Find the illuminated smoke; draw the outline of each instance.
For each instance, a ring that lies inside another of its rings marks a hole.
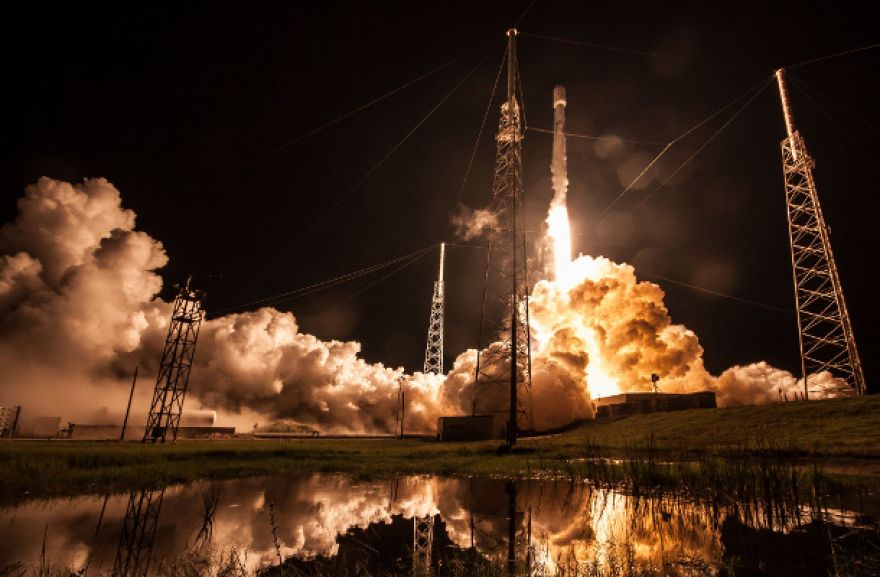
[[[126,404],[131,370],[140,363],[142,373],[132,414],[145,416],[170,313],[170,305],[157,297],[163,282],[154,271],[168,262],[161,243],[134,229],[135,213],[122,208],[119,192],[105,179],[89,179],[78,185],[42,178],[20,199],[18,219],[0,230],[0,401],[0,405],[24,405],[23,415],[58,415],[70,420],[92,422]],[[323,431],[370,432],[396,430],[397,393],[402,371],[359,359],[360,343],[322,340],[300,332],[294,315],[269,308],[208,320],[203,324],[190,383],[189,408],[200,405],[221,411],[220,425],[232,421],[248,430],[257,421],[287,416],[320,427]],[[406,421],[419,430],[433,429],[438,409],[435,405],[441,378],[416,374],[405,381],[410,407]]]
[[[802,379],[795,378],[790,372],[773,367],[763,361],[745,366],[735,366],[726,370],[717,378],[715,385],[719,406],[735,406],[749,404],[762,404],[782,400],[794,400],[804,394]],[[817,399],[828,398],[852,394],[852,390],[844,380],[834,377],[826,371],[808,377],[810,398]]]
[[[452,222],[456,236],[464,240],[471,240],[481,236],[484,232],[497,226],[497,215],[488,209],[473,209],[463,204],[459,204],[457,213],[453,215]]]
[[[162,243],[135,229],[135,213],[122,207],[119,192],[105,179],[91,179],[76,185],[45,178],[26,188],[16,221],[0,228],[0,405],[24,405],[23,415],[56,415],[75,422],[98,422],[126,405],[132,369],[140,364],[141,377],[132,412],[134,424],[145,416],[170,314],[170,305],[157,297],[163,283],[156,271],[168,262]],[[716,379],[703,368],[701,345],[693,332],[673,323],[663,302],[663,290],[649,282],[638,282],[633,267],[600,257],[581,256],[564,264],[565,273],[536,283],[531,299],[533,389],[529,401],[535,428],[553,428],[593,415],[591,397],[651,388],[650,374],[657,373],[664,392],[715,389],[720,406],[777,401],[781,389],[791,400],[801,385],[790,374],[762,363],[729,369]],[[407,393],[406,431],[434,432],[437,416],[472,412],[475,349],[460,353],[448,375],[404,374],[404,370],[362,360],[358,342],[324,341],[302,332],[293,314],[266,308],[208,320],[202,327],[187,402],[189,409],[214,409],[220,413],[218,424],[234,424],[245,430],[275,419],[291,419],[330,432],[395,432],[399,387]],[[810,388],[832,397],[843,383],[825,374],[810,378]]]

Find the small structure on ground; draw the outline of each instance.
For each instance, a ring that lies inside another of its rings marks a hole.
[[[504,439],[506,432],[506,421],[501,416],[489,414],[487,415],[448,416],[438,417],[438,440],[443,441],[468,441]]]
[[[716,396],[714,391],[702,391],[698,392],[680,394],[647,392],[627,393],[594,399],[597,418],[615,416],[673,411],[700,408],[717,408]]]

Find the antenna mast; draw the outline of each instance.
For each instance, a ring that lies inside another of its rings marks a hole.
[[[515,43],[517,31],[511,28],[507,33],[507,99],[502,105],[496,144],[496,161],[490,210],[496,218],[496,226],[489,232],[478,351],[475,375],[473,411],[507,414],[506,442],[509,447],[516,443],[520,426],[531,427],[523,402],[531,391],[530,331],[528,321],[528,292],[522,180],[522,133],[520,104],[517,100],[518,66]],[[506,397],[507,407],[497,406],[497,399]],[[506,387],[508,395],[501,393]]]
[[[815,164],[795,126],[786,86],[784,70],[778,69],[776,75],[788,137],[781,141],[789,230],[789,234],[801,359],[801,376],[803,380],[805,398],[809,398],[808,376],[824,371],[845,380],[859,396],[865,394],[865,381],[854,336],[830,242],[830,233],[822,213],[812,171]]]

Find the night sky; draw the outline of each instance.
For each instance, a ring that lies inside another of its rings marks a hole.
[[[453,238],[449,221],[459,202],[480,208],[489,201],[499,98],[495,99],[465,187],[461,187],[503,53],[504,31],[526,11],[529,1],[506,2],[213,3],[29,3],[6,13],[3,37],[6,159],[0,173],[2,222],[12,221],[24,187],[43,175],[70,181],[104,175],[121,191],[124,205],[138,213],[137,227],[163,242],[171,261],[161,272],[167,288],[190,272],[209,292],[209,313],[243,309],[239,305],[342,275]],[[827,2],[732,3],[558,2],[539,0],[522,17],[518,46],[528,126],[552,129],[552,88],[559,82],[568,88],[568,131],[661,144],[624,143],[617,151],[604,140],[567,139],[574,251],[634,263],[639,277],[662,285],[671,316],[698,333],[710,372],[761,360],[795,372],[799,365],[779,143],[785,132],[775,85],[770,84],[693,161],[642,205],[642,200],[734,114],[738,103],[671,149],[643,188],[634,189],[599,218],[628,182],[664,145],[784,66],[877,43],[877,15]],[[815,174],[870,390],[880,391],[877,227],[880,115],[880,48],[794,67],[790,72],[794,118],[817,164]],[[438,253],[434,252],[383,279],[393,268],[274,306],[294,312],[304,330],[325,339],[357,339],[367,360],[420,370]],[[446,365],[463,349],[476,346],[484,255],[478,248],[448,250]],[[530,130],[523,145],[528,229],[537,235],[550,198],[550,135]],[[456,58],[454,62],[382,101],[303,140],[304,135]],[[376,164],[464,78],[460,86],[385,162]],[[719,297],[651,277],[649,273],[766,305],[762,306]]]

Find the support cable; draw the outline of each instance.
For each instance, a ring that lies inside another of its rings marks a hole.
[[[772,78],[764,81],[759,88],[743,105],[691,155],[682,163],[665,179],[653,190],[638,203],[630,212],[633,212],[642,206],[655,194],[660,190],[673,178],[718,136],[755,100],[772,81]]]
[[[653,145],[657,146],[662,145],[668,145],[668,142],[664,141],[653,141],[629,139],[622,138],[615,135],[604,135],[600,136],[577,133],[566,132],[562,132],[563,136],[592,140],[605,140],[611,138],[617,138],[622,142],[634,144],[649,145]],[[526,126],[524,130],[534,132],[550,134],[556,134],[554,130],[538,128],[531,126]]]
[[[370,283],[354,293],[344,298],[325,308],[323,312],[329,311],[347,302],[386,280],[398,272],[413,264],[433,251],[438,245],[438,243],[422,251],[381,277],[374,282]]]
[[[880,130],[878,127],[862,118],[834,100],[826,94],[820,91],[813,86],[806,82],[801,78],[796,78],[788,72],[787,76],[801,85],[801,89],[806,89],[815,95],[825,100],[833,106],[873,131],[880,134]]]
[[[484,47],[493,41],[493,37],[450,60],[416,77],[370,101],[353,109],[348,112],[278,146],[261,155],[254,158],[244,164],[244,166],[251,166],[268,157],[273,156],[289,147],[304,141],[367,109],[408,88],[452,65]]]
[[[521,22],[532,8],[537,0],[532,0],[524,10],[513,24],[513,28],[517,28]]]
[[[788,70],[793,68],[803,66],[836,58],[876,48],[880,48],[880,42],[840,52],[803,61],[796,63],[787,65],[781,68]]]
[[[600,50],[637,55],[657,57],[685,61],[691,61],[695,59],[686,56],[640,50],[614,46],[605,45],[577,40],[549,36],[525,32],[519,32],[523,36],[554,42],[565,44],[583,46]]]
[[[723,106],[690,128],[668,143],[643,169],[630,183],[626,188],[617,195],[612,201],[599,215],[597,221],[601,219],[609,210],[615,206],[617,202],[633,188],[641,179],[659,160],[669,149],[686,138],[691,134],[718,116],[723,112],[736,104],[751,94],[756,90],[760,91],[769,80],[763,79],[762,81]]]
[[[638,274],[650,277],[707,294],[726,299],[763,308],[769,310],[794,315],[796,311],[783,308],[768,304],[762,302],[744,298],[699,286],[652,273],[639,269]]]
[[[326,280],[315,283],[296,289],[280,293],[226,308],[218,311],[214,314],[221,315],[233,311],[254,306],[274,304],[287,300],[291,300],[325,290],[357,279],[411,258],[433,250],[438,245],[434,244],[413,252],[391,259],[348,273]]]
[[[793,81],[794,86],[819,112],[865,159],[876,167],[880,168],[876,160],[841,127],[801,86],[801,82],[790,74],[786,76]]]
[[[506,51],[504,51],[491,93],[481,123],[479,131],[472,150],[462,182],[457,194],[456,205],[460,202],[471,171],[476,154],[484,132],[486,123],[497,91],[497,87],[506,61]],[[450,233],[452,228],[450,223]]]
[[[360,187],[371,176],[444,104],[479,67],[486,60],[488,53],[459,80],[412,128],[394,145],[352,186],[332,204],[330,208],[313,221],[303,234],[293,243],[287,246],[272,262],[264,271],[255,277],[250,286],[262,279],[272,269],[296,246],[304,240],[313,232]]]

